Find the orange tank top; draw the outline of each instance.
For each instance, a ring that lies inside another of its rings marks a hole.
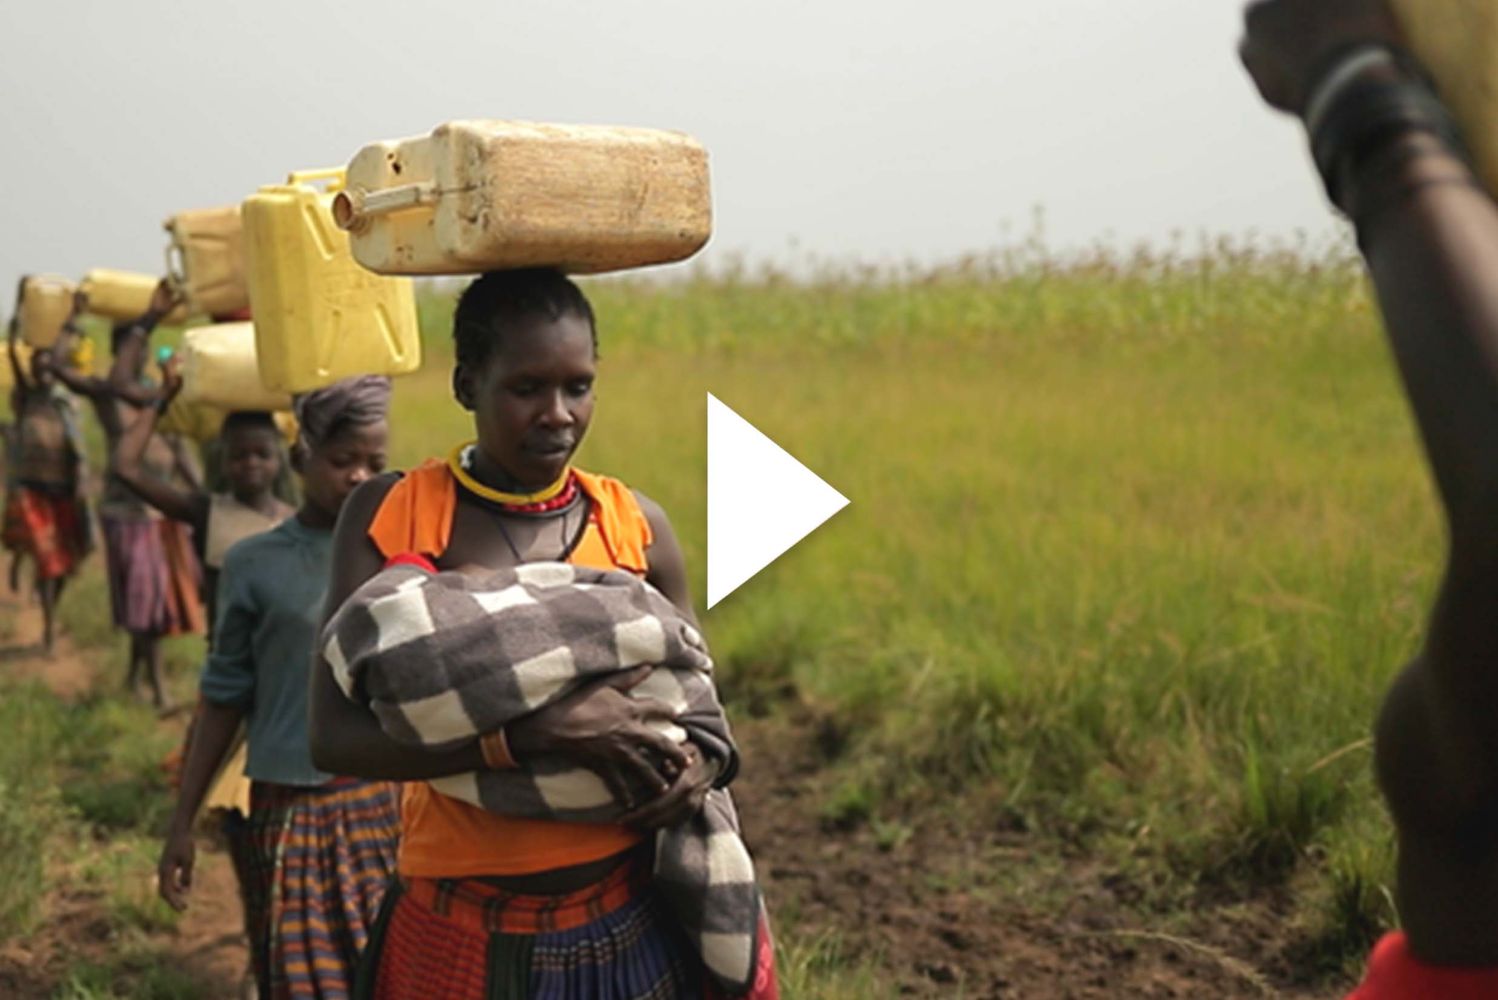
[[[641,835],[618,825],[581,824],[521,819],[494,814],[439,793],[426,782],[416,781],[402,785],[402,834],[397,866],[401,875],[413,878],[459,878],[489,875],[522,875],[587,863],[625,851],[641,841]],[[433,458],[407,474],[390,490],[371,522],[368,534],[386,559],[405,552],[415,552],[435,560],[448,548],[457,500],[457,485],[445,463]],[[589,520],[568,562],[600,569],[623,569],[643,576],[648,568],[646,551],[652,540],[651,529],[632,492],[619,480],[577,471],[579,484],[591,502]]]

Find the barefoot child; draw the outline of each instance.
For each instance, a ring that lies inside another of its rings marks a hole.
[[[27,373],[20,362],[17,331],[13,324],[6,344],[13,376],[12,405],[16,426],[12,429],[14,469],[6,469],[13,482],[6,504],[3,536],[16,561],[24,552],[35,565],[36,590],[43,610],[45,651],[51,652],[55,638],[56,605],[65,584],[88,549],[87,511],[80,497],[84,452],[75,419],[52,374],[51,350],[34,350]],[[12,561],[12,587],[17,584],[16,562]]]
[[[99,506],[106,550],[113,619],[131,638],[127,688],[138,693],[142,679],[149,683],[153,702],[160,708],[168,702],[161,678],[161,638],[207,630],[199,594],[200,571],[184,524],[163,519],[116,476],[107,476]],[[150,309],[133,323],[114,328],[111,339],[113,362],[107,379],[70,371],[53,361],[52,370],[69,389],[88,398],[93,405],[111,453],[115,451],[126,426],[159,398],[159,390],[145,378],[145,342],[150,332],[175,304],[175,294],[165,282],[156,290]],[[148,475],[166,482],[178,477],[196,489],[197,470],[180,443],[155,435],[149,441],[144,464]]]

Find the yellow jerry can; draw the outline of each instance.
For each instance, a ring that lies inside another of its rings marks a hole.
[[[17,363],[21,370],[23,379],[30,385],[30,362],[33,349],[25,340],[18,340],[15,345]],[[0,399],[7,399],[8,395],[15,383],[11,362],[7,356],[0,364]]]
[[[252,322],[235,322],[194,328],[185,332],[179,350],[183,387],[179,397],[184,404],[205,406],[225,411],[248,410],[274,411],[291,408],[291,399],[288,393],[269,389],[263,384],[256,355],[256,333]]]
[[[1498,5],[1489,0],[1392,0],[1391,6],[1413,51],[1435,80],[1443,101],[1456,119],[1474,159],[1477,173],[1489,192],[1498,195]]]
[[[68,279],[53,275],[29,275],[22,279],[19,287],[17,311],[21,338],[35,348],[51,348],[59,339],[64,325],[72,313],[77,286]]]
[[[159,279],[152,275],[109,269],[98,268],[88,271],[79,286],[87,298],[87,312],[113,320],[132,320],[147,310]],[[175,309],[163,319],[164,323],[178,325],[187,318],[187,310],[185,305]]]
[[[349,236],[334,224],[330,205],[342,187],[343,168],[293,173],[284,185],[266,186],[242,203],[249,282],[261,375],[266,386],[280,391],[301,392],[324,386],[343,378],[364,374],[399,375],[418,369],[421,358],[413,282],[407,278],[382,277],[360,266],[350,253]]]
[[[682,260],[699,250],[710,237],[712,216],[707,152],[694,138],[678,132],[626,127],[545,124],[497,120],[471,120],[445,123],[426,136],[376,143],[359,150],[347,167],[347,187],[333,207],[340,225],[351,233],[354,257],[367,268],[386,274],[459,274],[532,266],[553,266],[575,273],[595,273]]]
[[[227,411],[220,408],[198,403],[185,403],[179,394],[158,421],[157,430],[163,433],[182,434],[200,443],[205,443],[219,436]]]
[[[212,316],[232,316],[250,306],[246,282],[240,205],[231,205],[217,208],[181,212],[166,220],[163,225],[171,238],[167,253],[168,273],[183,291],[189,311]]]

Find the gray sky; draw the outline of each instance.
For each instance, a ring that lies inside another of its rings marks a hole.
[[[931,261],[1016,241],[1029,232],[1034,207],[1044,208],[1048,241],[1056,248],[1167,239],[1171,231],[1270,235],[1333,233],[1298,127],[1261,107],[1233,54],[1241,18],[1241,0],[1060,0],[896,3],[883,0],[559,0],[345,4],[260,0],[243,3],[0,0],[0,130],[6,150],[0,172],[0,312],[19,274],[43,270],[77,276],[94,265],[159,272],[165,243],[159,221],[176,210],[233,202],[293,169],[342,164],[365,142],[422,133],[448,118],[490,117],[679,128],[702,139],[712,157],[717,230],[703,257],[710,264],[735,252],[798,266],[810,258]]]

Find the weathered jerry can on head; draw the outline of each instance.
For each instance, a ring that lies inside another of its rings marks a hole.
[[[1498,197],[1498,4],[1492,0],[1391,0],[1391,7],[1413,51],[1435,80],[1442,99],[1460,126],[1480,178],[1488,191]]]
[[[168,272],[183,291],[188,309],[193,312],[213,316],[227,316],[243,312],[249,305],[239,204],[216,208],[180,212],[163,223],[171,239],[167,257]]]
[[[235,322],[194,328],[185,332],[179,351],[183,387],[179,398],[186,406],[207,407],[223,411],[250,410],[276,411],[290,409],[292,401],[288,393],[269,389],[263,383],[257,361],[256,336],[253,323]]]
[[[427,136],[371,144],[358,152],[348,166],[347,188],[333,208],[340,224],[351,233],[354,257],[367,268],[386,274],[460,274],[533,266],[553,266],[572,273],[594,273],[683,260],[699,250],[710,237],[712,220],[707,152],[696,140],[682,133],[638,128],[474,120],[447,122]]]
[[[59,339],[64,325],[72,313],[77,286],[68,279],[53,275],[28,275],[21,280],[18,293],[17,312],[20,337],[34,348],[52,348]]]
[[[420,342],[412,280],[380,276],[360,266],[351,255],[348,235],[335,225],[331,210],[332,199],[343,187],[343,169],[293,173],[284,185],[265,186],[243,203],[248,274],[261,375],[266,386],[280,391],[303,392],[360,374],[398,375],[413,371],[420,366]]]
[[[91,314],[118,321],[135,319],[147,311],[159,279],[151,275],[100,268],[87,271],[79,287],[87,298],[87,311]],[[185,304],[173,310],[162,322],[179,325],[188,316]]]

